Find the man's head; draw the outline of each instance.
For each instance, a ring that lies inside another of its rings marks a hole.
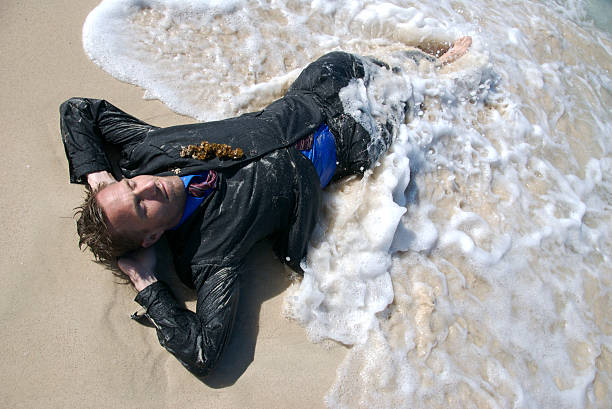
[[[143,175],[130,179],[124,179],[118,182],[104,185],[88,193],[83,204],[76,208],[77,230],[80,238],[79,245],[89,247],[98,261],[112,269],[116,269],[116,258],[140,247],[149,247],[157,241],[165,231],[175,226],[180,221],[184,207],[185,195],[183,182],[177,176],[161,177]]]

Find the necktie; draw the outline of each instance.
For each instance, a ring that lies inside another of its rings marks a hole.
[[[295,144],[296,149],[302,151],[308,150],[312,149],[314,141],[314,134],[311,133],[311,134],[297,141]]]
[[[216,187],[217,183],[217,173],[211,169],[207,174],[201,175],[197,175],[193,176],[188,186],[188,190],[191,195],[195,197],[204,197],[209,193]]]

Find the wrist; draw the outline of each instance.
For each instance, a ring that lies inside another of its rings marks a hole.
[[[156,277],[155,276],[151,274],[147,274],[146,276],[139,276],[138,278],[134,278],[133,277],[132,282],[136,290],[139,292],[143,290],[150,285],[158,281]]]
[[[145,270],[139,270],[132,268],[127,269],[123,270],[129,278],[133,285],[136,290],[140,292],[141,291],[148,286],[156,282],[157,278],[153,272]]]

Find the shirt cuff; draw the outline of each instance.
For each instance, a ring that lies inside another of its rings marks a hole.
[[[175,304],[174,299],[170,292],[169,288],[166,284],[161,281],[156,281],[156,282],[146,287],[138,293],[134,300],[148,311],[157,304],[166,302],[166,305],[169,300],[171,304]]]

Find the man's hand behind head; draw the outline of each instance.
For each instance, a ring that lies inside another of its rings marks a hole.
[[[114,183],[117,181],[108,171],[100,171],[98,172],[91,173],[87,175],[87,181],[91,189],[92,190],[96,190],[99,186]]]
[[[119,258],[118,261],[118,265],[122,272],[127,275],[138,292],[157,281],[154,271],[156,263],[156,255],[153,247],[139,249]]]

